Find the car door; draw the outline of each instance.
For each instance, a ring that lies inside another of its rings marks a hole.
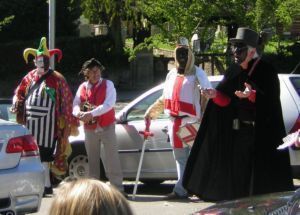
[[[172,148],[168,140],[167,129],[166,131],[168,116],[162,113],[156,120],[151,120],[150,131],[154,134],[149,140],[144,140],[143,135],[139,134],[139,131],[144,131],[145,127],[144,115],[146,111],[162,94],[162,90],[161,88],[151,93],[146,95],[132,105],[124,114],[126,117],[125,123],[119,123],[116,128],[119,147],[119,151],[123,173],[126,178],[135,178],[140,158],[142,148],[144,141],[146,141],[146,148],[144,156],[140,179],[170,179],[177,178],[175,161],[172,153]]]
[[[299,92],[300,94],[300,76],[298,75],[291,75],[285,74],[287,75],[281,74],[283,75],[279,75],[281,95],[280,96],[284,121],[285,126],[286,130],[286,133],[294,132],[296,128],[300,128],[298,124],[299,124],[298,120],[300,107]]]
[[[279,75],[281,90],[281,102],[284,121],[285,126],[287,134],[293,132],[300,129],[300,121],[299,117],[300,109],[300,75],[281,74]],[[290,147],[289,149],[291,165],[293,170],[294,177],[300,178],[300,151],[298,148]]]

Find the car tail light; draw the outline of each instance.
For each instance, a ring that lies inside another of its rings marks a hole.
[[[290,131],[288,132],[291,133],[296,132],[299,128],[300,130],[300,117],[299,115],[294,125]]]
[[[37,156],[39,155],[39,151],[37,143],[35,139],[32,135],[25,135],[19,137],[11,138],[8,142],[6,149],[6,153],[22,153],[21,156],[24,157],[33,156]]]

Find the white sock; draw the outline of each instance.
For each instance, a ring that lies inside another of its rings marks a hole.
[[[42,162],[43,165],[45,170],[45,187],[51,187],[50,174],[49,163],[47,162]]]

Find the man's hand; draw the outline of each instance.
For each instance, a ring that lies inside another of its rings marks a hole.
[[[79,119],[86,123],[92,120],[93,119],[93,115],[91,113],[87,112],[81,112],[81,117],[80,115]]]
[[[216,96],[216,90],[212,88],[204,88],[206,89],[201,89],[201,94],[207,98],[209,99],[217,97]]]
[[[252,87],[250,84],[246,83],[244,83],[245,87],[245,90],[243,91],[237,91],[236,90],[235,95],[241,99],[243,98],[247,98],[251,95]]]
[[[300,129],[298,129],[298,135],[296,143],[295,141],[295,146],[298,148],[300,148]]]
[[[251,49],[250,52],[249,50],[245,59],[240,65],[243,69],[247,69],[248,68],[248,64],[250,60],[251,61],[256,51],[256,48]]]
[[[16,101],[12,106],[10,109],[10,112],[15,114],[18,113],[23,112],[24,110],[24,97],[20,97],[22,98],[16,100]]]
[[[144,116],[144,120],[146,121],[147,120],[151,120],[152,119],[149,113],[146,113]]]

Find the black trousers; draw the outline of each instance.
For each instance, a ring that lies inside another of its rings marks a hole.
[[[232,168],[233,178],[233,182],[232,187],[233,197],[236,198],[245,197],[251,195],[252,191],[252,178],[253,156],[253,150],[254,144],[255,130],[253,125],[245,124],[241,124],[239,130],[234,130],[233,151]]]

